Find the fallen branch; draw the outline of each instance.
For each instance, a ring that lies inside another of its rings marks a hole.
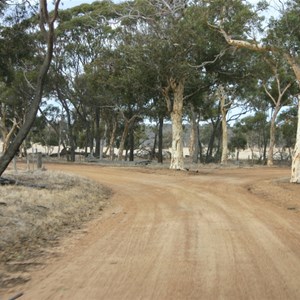
[[[23,295],[22,291],[21,293],[19,293],[14,296],[10,298],[9,299],[9,300],[13,300],[17,299],[22,296],[23,296]]]

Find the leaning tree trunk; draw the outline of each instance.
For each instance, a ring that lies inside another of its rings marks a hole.
[[[172,124],[172,141],[171,158],[170,169],[184,170],[183,147],[183,133],[182,118],[183,112],[184,90],[184,79],[178,81],[174,79],[170,79],[169,82],[168,87],[165,88],[163,92],[167,103],[168,111],[170,112]],[[170,97],[170,92],[174,93],[172,101]]]
[[[47,1],[43,0],[40,0],[40,27],[41,31],[44,35],[45,39],[47,43],[47,47],[46,54],[44,58],[43,63],[40,67],[35,90],[35,95],[31,104],[30,108],[26,114],[24,124],[20,128],[15,138],[9,145],[7,149],[0,158],[0,177],[8,166],[18,151],[23,142],[27,136],[35,120],[40,104],[42,97],[45,80],[49,69],[53,54],[54,36],[54,24],[58,14],[58,9],[60,0],[56,0],[55,3],[54,13],[50,17],[48,12],[47,5]],[[47,27],[48,31],[45,31]]]

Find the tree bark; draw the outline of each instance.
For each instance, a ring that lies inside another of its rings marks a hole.
[[[211,118],[212,126],[212,133],[210,137],[206,153],[205,162],[205,163],[209,163],[213,161],[213,156],[214,144],[218,128],[219,128],[220,122],[220,117],[218,117],[218,119],[214,122]]]
[[[291,175],[291,179],[290,182],[295,183],[300,183],[300,117],[299,119],[300,113],[300,95],[298,95],[298,113],[297,130],[296,143],[294,149],[292,161]]]
[[[150,152],[150,160],[153,160],[155,158],[156,154],[157,143],[158,137],[157,129],[159,125],[157,125],[155,129],[154,136],[154,140],[152,148]]]
[[[158,138],[158,163],[163,163],[163,127],[164,119],[163,117],[159,117],[159,121]]]
[[[113,160],[114,158],[114,146],[116,133],[118,122],[117,118],[115,117],[114,117],[111,124],[108,125],[111,130],[110,136],[109,143],[104,153],[106,155],[108,153],[109,153],[110,159]]]
[[[125,121],[125,126],[122,135],[119,148],[118,156],[118,160],[121,161],[123,157],[123,152],[125,148],[125,142],[128,135],[128,134],[130,127],[133,123],[137,117],[137,115],[135,115],[128,119],[124,117]]]
[[[129,149],[130,147],[129,152],[130,150],[129,155],[129,161],[134,161],[134,131],[132,127],[129,132]]]
[[[39,13],[40,17],[40,31],[44,34],[47,46],[46,54],[44,58],[43,63],[40,67],[36,85],[35,95],[32,102],[31,107],[26,114],[25,121],[19,130],[15,138],[9,145],[7,149],[0,158],[0,177],[6,169],[13,158],[19,149],[21,145],[27,136],[35,120],[39,107],[42,98],[44,85],[47,74],[49,69],[53,54],[54,36],[54,24],[58,14],[58,9],[60,0],[56,0],[55,3],[54,13],[51,18],[48,13],[47,4],[47,0],[40,0],[40,9]],[[48,31],[47,32],[45,24],[47,24]]]
[[[170,112],[172,124],[172,141],[171,158],[170,169],[184,170],[183,147],[183,135],[182,116],[183,112],[184,90],[184,78],[178,81],[172,78],[169,81],[168,85],[163,92],[167,103],[168,111]],[[173,99],[171,99],[170,91],[172,92]]]
[[[95,156],[98,158],[100,158],[101,140],[100,120],[100,108],[96,107],[95,110]]]
[[[293,154],[292,164],[291,171],[291,177],[290,182],[295,183],[300,183],[300,123],[299,125],[300,119],[299,96],[298,97],[298,120],[297,131],[296,142]],[[235,40],[230,37],[224,30],[223,28],[218,28],[224,37],[228,44],[232,45],[238,48],[245,48],[256,51],[265,51],[280,52],[279,50],[273,47],[261,45],[253,42],[253,43],[247,41]],[[287,52],[283,53],[283,55],[286,60],[289,64],[293,70],[295,75],[298,86],[300,87],[300,66],[295,57],[293,57]]]
[[[196,114],[193,108],[194,107],[191,107],[190,116],[191,131],[190,136],[190,145],[189,150],[190,158],[192,163],[198,163],[199,143],[198,127]]]
[[[228,108],[230,105],[230,103],[226,103],[227,96],[226,96],[224,88],[221,84],[218,89],[218,93],[220,98],[220,106],[222,118],[222,147],[221,164],[227,164],[228,160],[228,139],[227,120],[227,116]]]
[[[279,112],[281,107],[280,106],[276,106],[272,115],[270,127],[270,140],[268,154],[267,162],[267,166],[273,166],[274,162],[274,154],[275,140],[276,124],[275,124],[277,116]]]
[[[199,148],[198,153],[200,158],[200,162],[201,162],[205,161],[203,159],[203,149],[200,137],[200,127],[199,122],[198,120],[197,128],[197,132],[198,146],[198,150]],[[199,121],[200,119],[200,115],[198,119]]]

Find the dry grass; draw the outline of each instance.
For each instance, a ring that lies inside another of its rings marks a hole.
[[[6,174],[6,178],[16,179],[18,183],[22,184],[4,186],[0,186],[0,288],[11,286],[21,281],[20,277],[13,276],[14,273],[26,270],[26,266],[34,264],[37,258],[42,256],[46,248],[52,245],[57,245],[59,238],[63,235],[73,230],[81,227],[84,222],[98,216],[107,202],[111,192],[106,188],[89,180],[78,177],[56,172],[42,171],[33,173],[22,173],[18,175]]]

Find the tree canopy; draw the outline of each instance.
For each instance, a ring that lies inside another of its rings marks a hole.
[[[266,1],[261,1],[256,5],[241,0],[193,1],[134,0],[117,3],[109,1],[97,1],[58,11],[58,4],[53,12],[44,11],[46,1],[39,1],[40,12],[37,14],[37,6],[16,2],[13,9],[8,3],[14,1],[2,1],[0,7],[1,21],[0,34],[0,100],[1,136],[8,146],[16,139],[26,118],[26,111],[32,109],[38,85],[39,69],[35,66],[42,66],[49,47],[47,40],[51,33],[46,31],[53,26],[53,56],[49,62],[49,73],[43,80],[43,91],[39,95],[43,100],[39,106],[41,115],[48,119],[45,126],[53,129],[58,141],[71,152],[71,160],[75,160],[76,147],[85,147],[85,152],[99,157],[105,142],[109,150],[119,146],[119,158],[124,159],[128,150],[132,154],[138,142],[141,121],[148,120],[162,125],[164,120],[172,123],[171,168],[184,169],[183,145],[186,145],[183,123],[187,118],[194,124],[194,136],[189,147],[197,152],[191,155],[204,161],[223,160],[229,157],[223,144],[229,142],[224,134],[234,135],[230,146],[242,149],[245,135],[231,130],[234,117],[240,125],[244,123],[239,116],[246,111],[258,119],[259,111],[263,109],[271,132],[265,136],[264,148],[269,142],[269,148],[277,147],[276,132],[277,127],[287,130],[280,115],[295,107],[295,98],[299,91],[299,36],[297,25],[299,1],[278,1],[278,15],[265,20],[263,11],[268,8]],[[47,110],[54,105],[59,112],[56,118],[50,119]],[[222,101],[221,93],[222,88],[226,95],[226,102]],[[43,26],[50,20],[55,20],[50,27]],[[159,141],[162,146],[162,127]],[[289,139],[288,145],[297,140]],[[201,137],[201,131],[209,130]],[[208,127],[199,128],[200,123]],[[255,126],[265,126],[258,122]],[[257,141],[255,146],[260,147]]]

